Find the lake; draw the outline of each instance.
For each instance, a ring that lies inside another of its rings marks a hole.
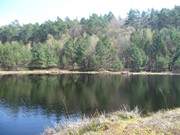
[[[144,113],[155,112],[161,109],[180,107],[180,76],[172,76],[158,75],[148,76],[140,75],[132,76],[110,75],[91,75],[83,74],[79,75],[77,74],[71,75],[45,75],[5,76],[0,76],[0,135],[40,135],[46,127],[52,127],[57,123],[62,123],[60,124],[77,121],[84,115],[91,116],[97,111],[104,112],[112,112],[124,108],[124,106],[129,110],[133,110],[136,106]]]

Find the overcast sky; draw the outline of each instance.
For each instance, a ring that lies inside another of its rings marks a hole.
[[[28,23],[43,22],[49,19],[52,20],[56,19],[57,15],[61,18],[65,18],[67,16],[71,18],[76,18],[87,17],[93,13],[102,14],[108,13],[109,11],[113,12],[116,17],[120,16],[123,18],[127,16],[127,12],[131,9],[147,10],[149,7],[149,9],[153,8],[157,9],[166,8],[172,8],[176,5],[180,5],[180,0],[0,0],[0,25],[4,25],[9,23],[17,19],[21,23]]]

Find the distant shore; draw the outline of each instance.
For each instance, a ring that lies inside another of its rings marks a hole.
[[[51,75],[66,74],[106,74],[123,75],[128,75],[126,76],[131,75],[180,75],[180,73],[166,72],[148,72],[144,71],[138,72],[122,71],[105,71],[107,70],[99,71],[74,71],[58,69],[43,69],[39,70],[27,70],[11,71],[6,71],[4,70],[0,71],[0,75],[32,75],[30,74],[38,75],[47,74]]]

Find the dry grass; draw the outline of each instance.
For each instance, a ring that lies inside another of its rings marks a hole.
[[[36,74],[34,75],[39,74],[48,74],[52,75],[63,74],[106,74],[123,75],[180,75],[180,73],[164,72],[147,72],[143,71],[141,72],[137,72],[121,71],[115,71],[117,72],[103,70],[97,71],[74,71],[64,70],[56,68],[51,68],[53,69],[47,69],[31,70],[24,70],[24,69],[17,71],[4,71],[0,70],[0,75],[23,75]]]
[[[130,112],[126,111],[120,111],[109,114],[102,114],[95,118],[85,118],[81,120],[82,121],[76,123],[68,124],[64,126],[57,125],[54,129],[47,129],[44,133],[44,135],[180,135],[180,109],[169,110],[163,111],[158,112],[147,117],[141,117],[137,109],[134,109],[136,110]]]

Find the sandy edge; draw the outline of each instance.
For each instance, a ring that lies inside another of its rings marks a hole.
[[[114,72],[110,71],[73,71],[57,69],[50,69],[46,70],[29,70],[13,71],[0,71],[0,75],[28,75],[33,74],[37,75],[40,74],[38,75],[45,74],[53,75],[64,74],[107,74],[124,75],[128,75],[126,76],[131,75],[180,75],[180,73],[166,72],[147,72],[143,71],[141,72],[137,72],[121,71]]]

